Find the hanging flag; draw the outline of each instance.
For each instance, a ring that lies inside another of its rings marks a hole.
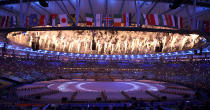
[[[168,26],[169,24],[168,18],[167,15],[162,15],[162,21],[163,19],[162,23],[163,21],[163,26]]]
[[[51,14],[50,17],[51,17],[50,22],[51,20],[51,24],[53,27],[56,26],[56,18],[57,14]]]
[[[45,15],[41,15],[40,17],[40,21],[39,25],[41,26],[45,26],[46,24]]]
[[[114,17],[114,25],[112,26],[119,27],[121,26],[122,18],[121,19],[122,15],[118,14],[115,14]]]
[[[31,14],[29,18],[29,22],[30,20],[29,25],[32,26],[37,26],[38,24],[38,18],[36,14]]]
[[[75,25],[76,27],[76,14],[70,14],[71,19],[74,27]]]
[[[169,26],[174,27],[175,27],[175,20],[173,15],[168,15],[169,25]]]
[[[0,27],[3,28],[5,23],[6,17],[4,15],[1,19],[1,22]]]
[[[143,14],[144,23],[145,25],[149,25],[150,23],[149,16],[145,14]]]
[[[195,21],[193,21],[193,18],[190,19],[190,30],[194,29],[194,30],[200,30],[201,29],[201,25],[202,23],[200,23],[200,20],[195,18]],[[195,23],[194,23],[195,22]]]
[[[59,16],[60,22],[60,26],[63,27],[64,26],[68,26],[67,15],[66,14],[62,14],[60,15]]]
[[[86,14],[86,25],[88,26],[92,26],[93,24],[93,17],[94,19],[93,14]]]
[[[50,22],[51,20],[51,24],[54,28],[54,26],[57,26],[58,22],[55,21],[59,21],[55,18],[57,18],[57,14],[51,14],[50,17],[51,17]]]
[[[95,21],[95,26],[97,27],[101,27],[102,25],[102,15],[100,14],[96,14]]]
[[[3,16],[1,20],[1,22],[0,27],[3,28],[8,27],[9,23],[9,16]]]
[[[130,14],[128,13],[126,13],[126,26],[130,26]]]
[[[129,26],[130,24],[130,18],[129,13],[124,13],[123,16],[124,26]]]
[[[10,19],[10,27],[14,27],[13,28],[17,26],[17,16],[11,16]]]
[[[150,14],[150,21],[151,25],[159,25],[159,21],[158,16],[157,14]]]
[[[1,20],[0,23],[0,27],[3,28],[6,17],[4,16],[2,16],[0,20]]]
[[[112,26],[112,18],[107,14],[104,18],[104,27],[108,27]]]
[[[13,24],[13,16],[10,17],[9,27],[14,27]]]
[[[158,15],[159,19],[159,25],[163,26],[164,25],[162,15]]]
[[[9,27],[10,20],[10,16],[7,16],[6,18],[5,27]]]
[[[183,18],[179,16],[178,19],[178,28],[181,29],[183,28]]]
[[[24,19],[25,17],[24,27],[26,27],[26,29],[29,25],[28,22],[29,24],[28,19],[29,21],[29,16],[25,16]]]
[[[178,20],[177,16],[174,16],[175,26],[177,29],[178,25]]]

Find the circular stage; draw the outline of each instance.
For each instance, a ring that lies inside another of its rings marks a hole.
[[[153,100],[160,100],[163,96],[165,101],[166,100],[179,100],[184,98],[184,96],[188,96],[189,97],[193,96],[194,92],[194,91],[189,88],[182,86],[174,84],[168,84],[170,83],[148,80],[120,80],[120,79],[113,81],[94,81],[94,79],[87,80],[81,79],[68,80],[64,79],[58,79],[56,80],[36,82],[32,84],[27,84],[21,87],[17,88],[17,92],[16,92],[18,97],[24,99],[37,100],[46,102],[46,100],[49,104],[51,102],[53,103],[62,102],[63,100],[68,101],[77,101],[75,102],[82,101],[97,101],[98,98],[102,101],[128,101],[133,97],[134,97],[138,100],[152,101]]]
[[[109,82],[97,82],[79,81],[68,81],[66,82],[58,82],[51,84],[47,86],[50,89],[55,90],[59,90],[61,92],[71,92],[76,91],[93,92],[99,92],[103,91],[110,92],[119,92],[123,91],[127,92],[132,91],[157,91],[161,90],[165,88],[166,87],[160,84],[149,83],[143,82]]]

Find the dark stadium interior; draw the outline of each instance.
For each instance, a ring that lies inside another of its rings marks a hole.
[[[210,110],[210,105],[210,22],[210,0],[0,0],[0,110]]]

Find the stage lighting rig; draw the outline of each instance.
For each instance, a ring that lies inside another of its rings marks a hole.
[[[46,0],[38,0],[40,5],[44,7],[48,7],[48,2],[47,4]]]

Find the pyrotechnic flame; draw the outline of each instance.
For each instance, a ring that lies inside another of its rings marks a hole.
[[[35,37],[40,37],[39,41],[38,41],[40,49],[74,53],[97,54],[148,54],[155,53],[155,49],[162,43],[162,52],[170,52],[195,48],[204,44],[202,37],[197,34],[178,34],[158,32],[151,32],[129,31],[113,31],[97,30],[93,31],[85,30],[79,31],[78,30],[74,31],[29,31],[25,34],[18,34],[15,36],[12,34],[17,32],[12,32],[8,34],[7,38],[14,43],[30,47]],[[94,40],[96,44],[96,50],[92,50],[92,40],[94,34]]]

